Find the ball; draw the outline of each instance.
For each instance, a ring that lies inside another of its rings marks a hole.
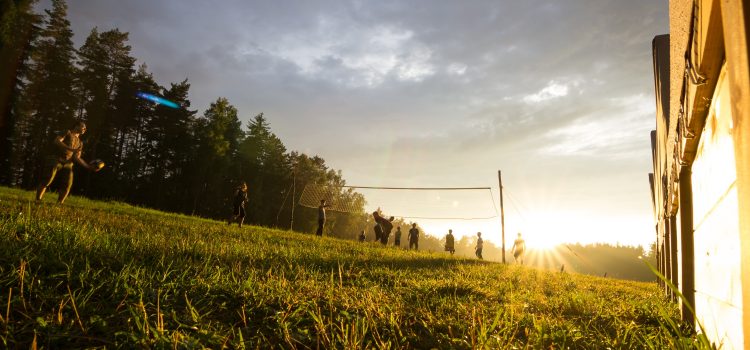
[[[105,164],[102,160],[98,159],[96,159],[90,162],[90,163],[93,168],[97,170],[102,169],[105,165]]]

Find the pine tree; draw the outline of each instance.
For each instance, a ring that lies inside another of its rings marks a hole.
[[[74,88],[76,69],[73,64],[74,52],[72,39],[73,35],[67,16],[67,6],[63,0],[53,0],[51,10],[45,10],[45,24],[31,57],[32,61],[28,77],[29,83],[23,97],[25,111],[24,116],[20,121],[15,143],[22,155],[23,162],[18,165],[22,168],[21,183],[29,188],[34,184],[54,136],[71,127],[73,121],[76,98]]]
[[[176,84],[170,84],[170,88],[163,91],[163,96],[167,99],[178,104],[181,108],[175,109],[160,105],[156,107],[156,115],[163,122],[161,144],[164,149],[154,151],[159,155],[160,163],[154,165],[163,169],[158,169],[157,173],[161,174],[164,186],[156,192],[161,194],[157,200],[162,201],[167,198],[172,199],[165,202],[170,210],[186,212],[190,207],[189,203],[192,196],[185,190],[189,187],[191,175],[196,171],[193,165],[197,149],[195,139],[196,111],[188,109],[191,104],[188,98],[190,85],[186,79]]]
[[[82,69],[80,81],[82,96],[80,107],[88,127],[87,139],[85,153],[88,158],[101,158],[111,165],[107,172],[100,174],[85,173],[85,180],[78,183],[78,188],[92,195],[101,196],[108,191],[118,191],[116,177],[122,165],[124,141],[128,134],[132,116],[127,114],[130,105],[135,105],[135,94],[132,80],[135,60],[130,54],[131,47],[127,45],[128,33],[115,29],[99,33],[98,29],[94,28],[79,51],[79,56]]]
[[[249,204],[249,212],[253,214],[254,222],[268,226],[277,225],[277,219],[282,208],[291,179],[291,165],[289,156],[283,143],[271,130],[268,121],[261,112],[249,122],[247,136],[240,145],[238,174],[243,180],[249,183],[249,194],[253,200]]]
[[[12,159],[16,158],[16,148],[13,139],[16,133],[20,110],[19,97],[25,87],[24,82],[28,67],[28,59],[32,50],[34,41],[40,30],[41,16],[34,13],[32,9],[36,1],[32,0],[3,0],[0,4],[0,184],[10,185],[15,183],[16,173],[13,167]]]
[[[196,129],[196,139],[199,146],[198,158],[193,170],[198,172],[192,187],[193,195],[194,212],[205,215],[218,216],[227,211],[227,195],[239,180],[232,171],[237,158],[238,148],[243,136],[237,110],[226,98],[217,98],[204,113],[203,117],[198,122]],[[201,207],[196,206],[200,201]]]

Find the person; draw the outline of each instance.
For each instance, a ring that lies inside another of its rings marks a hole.
[[[380,224],[376,223],[374,226],[375,240],[373,241],[377,242],[381,240],[382,232],[383,232],[381,227]]]
[[[475,253],[478,259],[482,260],[483,259],[482,255],[483,245],[483,240],[481,236],[481,232],[477,232],[477,241],[475,251]]]
[[[383,245],[387,244],[388,239],[391,231],[393,227],[392,221],[394,220],[394,217],[390,217],[390,219],[384,219],[378,211],[374,211],[373,214],[374,221],[379,225],[382,231],[380,236],[381,242]]]
[[[401,229],[400,225],[395,232],[395,237],[394,246],[399,247],[400,247],[401,236],[402,234]]]
[[[364,242],[366,239],[365,230],[361,230],[361,232],[359,236],[359,242]]]
[[[316,235],[321,236],[323,235],[323,231],[326,219],[326,208],[330,207],[330,205],[326,204],[326,200],[321,198],[320,203],[320,204],[318,208],[318,227],[316,233]]]
[[[418,245],[419,231],[417,228],[417,224],[413,222],[412,227],[409,231],[408,235],[409,243],[409,249],[412,249],[413,246],[415,250],[418,250]]]
[[[53,141],[54,149],[53,154],[49,157],[45,172],[38,186],[36,194],[36,200],[41,201],[46,191],[54,180],[58,172],[62,171],[67,178],[67,182],[60,190],[58,199],[58,203],[62,204],[68,196],[73,183],[73,162],[76,162],[88,170],[96,172],[100,170],[100,168],[92,166],[81,158],[83,144],[79,138],[87,131],[85,123],[81,121],[76,121],[68,131],[61,135],[56,136]]]
[[[246,182],[242,182],[236,189],[234,194],[233,205],[233,213],[228,222],[228,226],[229,225],[236,221],[239,227],[242,227],[246,215],[245,206],[249,197],[247,193],[248,189]]]
[[[449,229],[449,233],[446,235],[445,250],[446,251],[450,252],[452,256],[455,252],[454,237],[452,233],[452,229]]]
[[[515,240],[511,250],[513,254],[514,258],[516,262],[520,262],[523,266],[523,257],[525,249],[525,242],[521,236],[521,235],[520,231],[517,235],[517,239]]]

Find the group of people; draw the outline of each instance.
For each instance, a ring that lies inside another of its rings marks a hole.
[[[372,213],[375,224],[373,230],[375,234],[374,241],[379,242],[384,245],[387,245],[393,226],[394,217],[392,216],[387,219],[381,215],[379,211],[375,211]],[[412,226],[408,233],[409,249],[414,249],[418,250],[419,230],[416,223],[412,223]],[[394,238],[394,246],[399,247],[401,246],[402,231],[400,225],[396,230]],[[366,239],[365,232],[363,229],[360,233],[359,240],[363,243]]]
[[[523,259],[524,253],[526,249],[524,240],[519,232],[515,241],[511,249],[511,253],[513,254],[515,262],[523,264]],[[449,252],[452,256],[455,252],[455,238],[452,232],[452,229],[449,229],[448,233],[445,238],[445,251]],[[481,232],[477,232],[477,239],[475,249],[475,254],[478,259],[483,259],[482,253],[483,249],[483,241]]]
[[[71,128],[64,133],[55,137],[53,141],[53,150],[47,161],[44,175],[37,189],[36,199],[41,200],[48,188],[52,183],[59,172],[63,172],[67,181],[60,191],[58,199],[58,203],[63,203],[68,196],[73,182],[73,168],[74,162],[79,164],[88,170],[95,172],[101,170],[103,163],[97,164],[90,164],[81,158],[83,144],[79,137],[87,131],[86,124],[82,121],[75,121]],[[241,182],[235,190],[233,197],[233,211],[227,224],[237,223],[242,228],[246,214],[245,207],[248,200],[248,188],[246,182]],[[375,233],[375,241],[379,241],[385,246],[388,242],[393,227],[394,216],[387,219],[381,215],[379,211],[374,211],[372,215],[375,222],[373,229]],[[316,234],[322,237],[326,220],[326,208],[330,208],[325,199],[321,199],[318,209],[318,223]],[[525,249],[525,243],[519,232],[511,250],[514,256],[515,261],[523,264],[523,256]],[[408,233],[409,249],[418,249],[419,230],[414,222]],[[451,254],[455,254],[455,239],[451,229],[445,237],[445,250]],[[476,257],[482,260],[483,241],[481,232],[477,232],[477,240],[475,250]],[[400,227],[396,227],[394,246],[400,247],[402,233]],[[365,232],[363,229],[358,237],[361,242],[366,240]]]
[[[455,252],[455,238],[452,232],[452,229],[449,229],[448,233],[445,239],[445,251],[449,252],[452,256]],[[477,240],[475,248],[475,254],[478,259],[482,260],[483,258],[482,254],[483,248],[483,240],[481,236],[482,234],[481,232],[477,232]]]

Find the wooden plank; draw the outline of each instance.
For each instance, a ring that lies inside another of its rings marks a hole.
[[[695,303],[695,279],[694,256],[693,217],[691,170],[689,166],[682,167],[680,175],[680,221],[681,263],[681,292],[686,300],[681,303],[681,314],[684,321],[695,326],[695,317],[688,305],[694,309]]]
[[[736,184],[737,190],[739,218],[742,288],[742,314],[744,337],[744,345],[750,345],[750,56],[748,39],[750,38],[750,4],[742,0],[721,0],[721,8],[723,23],[723,32],[725,39],[725,50],[727,69],[727,76],[731,89],[734,148],[735,152],[737,177]]]
[[[690,50],[688,54],[690,65],[686,64],[686,69],[688,73],[686,77],[686,99],[684,106],[683,122],[685,126],[682,149],[680,156],[681,160],[689,164],[695,158],[695,151],[698,145],[700,137],[700,131],[703,127],[724,58],[724,38],[719,0],[704,0],[695,2],[693,35]]]
[[[678,259],[677,225],[677,221],[675,216],[670,216],[669,219],[670,261],[670,265],[671,271],[670,275],[672,284],[679,290],[680,286],[679,282]],[[675,294],[673,290],[670,294],[673,300],[673,301],[677,301],[676,292]]]

